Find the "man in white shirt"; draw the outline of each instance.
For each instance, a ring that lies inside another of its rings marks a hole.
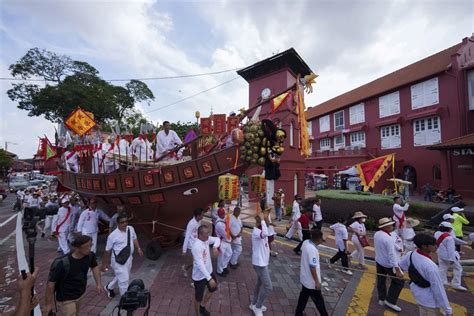
[[[299,240],[301,241],[303,240],[302,229],[300,222],[298,220],[301,215],[300,206],[301,198],[297,195],[295,195],[293,205],[292,211],[291,226],[286,235],[286,238],[291,239],[292,239],[295,232],[296,231],[297,231]]]
[[[209,301],[212,295],[217,289],[217,283],[215,275],[213,274],[212,261],[210,250],[210,245],[213,245],[214,256],[218,254],[218,249],[220,245],[220,238],[209,236],[209,229],[205,224],[198,227],[198,236],[193,245],[191,250],[193,255],[193,267],[192,278],[194,282],[195,294],[195,310],[196,316],[205,315],[211,315],[206,309],[205,306]],[[206,286],[207,288],[207,294],[206,291]]]
[[[70,230],[71,217],[72,211],[71,207],[69,205],[69,197],[64,197],[61,202],[61,207],[58,211],[58,216],[56,224],[54,228],[55,230],[55,234],[58,236],[59,246],[63,254],[69,254],[70,250],[68,243],[68,238]]]
[[[467,289],[461,285],[462,273],[463,269],[460,263],[460,256],[455,247],[455,237],[453,237],[451,233],[452,229],[452,224],[447,222],[442,222],[439,226],[438,231],[434,235],[438,247],[437,251],[439,268],[439,273],[442,280],[445,285],[449,285],[447,278],[448,271],[450,266],[453,265],[453,277],[451,281],[451,285],[454,289],[462,291],[466,291]]]
[[[322,227],[323,219],[321,209],[321,200],[318,198],[316,198],[313,205],[313,223],[314,221],[313,228],[322,229]]]
[[[326,316],[328,315],[321,292],[321,277],[319,252],[317,246],[323,241],[323,235],[320,229],[313,229],[311,232],[311,239],[303,241],[300,267],[300,280],[302,287],[299,297],[295,315],[298,316],[302,316],[308,300],[310,297],[316,306],[321,316]]]
[[[261,213],[255,217],[256,221],[256,224],[252,232],[252,264],[257,276],[257,280],[252,300],[249,308],[254,312],[255,316],[262,316],[264,311],[267,309],[263,304],[265,299],[272,290],[272,284],[268,269],[270,251],[268,241],[268,232],[267,223],[262,218],[262,213]]]
[[[165,154],[169,153],[177,146],[181,145],[182,142],[177,133],[170,129],[170,125],[169,121],[163,121],[163,128],[165,129],[157,133],[156,156],[155,158],[158,158]],[[175,155],[171,154],[162,160],[167,160],[171,159]]]
[[[67,150],[63,153],[61,158],[67,171],[74,172],[72,173],[77,173],[79,169],[79,157],[77,153],[73,149],[72,145],[68,145]]]
[[[40,192],[36,191],[30,197],[27,202],[28,202],[30,208],[39,208],[42,201],[41,196],[40,198],[39,193]]]
[[[43,230],[42,231],[41,237],[44,238],[48,231],[49,230],[48,236],[49,234],[49,236],[53,235],[54,231],[53,222],[54,215],[53,214],[57,213],[58,209],[59,209],[59,205],[57,202],[57,197],[54,193],[45,205],[46,211]]]
[[[393,220],[395,221],[396,225],[395,224],[395,229],[399,231],[398,234],[399,236],[403,236],[403,235],[402,231],[405,226],[405,219],[406,221],[405,213],[408,209],[410,204],[406,203],[402,208],[401,203],[402,205],[402,198],[399,196],[394,197],[394,198],[393,213],[394,211]]]
[[[77,231],[81,233],[82,235],[86,235],[91,237],[93,242],[92,245],[92,250],[95,254],[97,245],[98,223],[99,219],[105,220],[109,223],[111,218],[101,210],[97,208],[97,201],[92,197],[89,203],[89,207],[82,212],[79,218],[77,227]]]
[[[220,249],[219,247],[220,252],[217,261],[217,275],[225,277],[229,272],[227,267],[229,263],[230,259],[232,255],[232,251],[231,242],[232,240],[230,235],[227,235],[227,228],[226,230],[228,224],[226,218],[226,213],[224,208],[220,208],[217,214],[219,218],[216,223],[215,227],[216,237],[220,238],[221,242]]]
[[[436,239],[431,236],[424,234],[419,234],[414,237],[413,241],[418,248],[414,251],[410,252],[401,259],[400,266],[403,270],[409,272],[411,281],[410,288],[418,306],[420,315],[438,315],[439,307],[445,311],[445,315],[452,315],[452,309],[449,303],[443,283],[438,271],[438,267],[432,260],[430,254],[436,251]],[[425,281],[429,282],[429,284],[424,284],[418,280],[417,276],[410,273],[410,264]]]
[[[396,305],[400,293],[404,286],[403,275],[398,263],[398,258],[395,249],[395,241],[391,234],[393,231],[395,222],[389,218],[386,217],[379,220],[379,230],[375,233],[374,238],[375,255],[377,278],[377,287],[379,302],[380,305],[385,305],[399,313],[402,309]],[[387,293],[386,282],[387,277],[385,275],[391,276],[391,285]]]
[[[243,230],[243,226],[242,222],[240,218],[240,214],[241,210],[240,207],[236,206],[231,217],[230,222],[230,231],[232,240],[231,245],[232,251],[232,255],[230,261],[230,268],[235,269],[239,266],[238,260],[242,252],[242,237],[241,235]]]
[[[127,291],[132,265],[134,249],[137,249],[139,256],[143,256],[143,252],[139,245],[139,243],[134,228],[128,225],[128,214],[122,211],[117,218],[117,228],[108,236],[103,261],[104,270],[107,271],[109,264],[114,271],[115,276],[104,288],[109,298],[113,298],[115,296],[114,287],[118,285],[121,296]],[[123,249],[128,256],[124,256],[126,261],[121,263],[117,261],[117,257],[121,252]]]
[[[201,208],[196,208],[193,213],[193,217],[188,223],[186,228],[185,237],[182,248],[182,253],[185,257],[188,249],[191,250],[194,242],[196,241],[198,233],[198,229],[201,224],[204,214],[204,210]],[[184,264],[182,267],[183,271],[185,277],[187,277],[187,270],[191,269],[193,265],[192,261],[189,265]]]
[[[133,140],[130,146],[130,151],[134,158],[135,159],[140,163],[154,162],[153,161],[153,151],[151,147],[151,143],[149,142],[147,138],[148,134],[143,134]]]
[[[219,218],[217,214],[218,210],[225,207],[225,201],[223,200],[219,200],[218,202],[213,204],[211,210],[212,229],[212,236],[215,236],[215,226],[216,222]]]

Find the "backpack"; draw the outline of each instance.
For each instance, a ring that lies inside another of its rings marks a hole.
[[[425,279],[424,278],[415,267],[412,262],[412,259],[413,251],[410,255],[410,264],[408,270],[408,272],[410,280],[418,286],[422,288],[427,288],[431,286],[430,282]]]
[[[56,269],[59,263],[61,262],[64,270],[64,274],[59,281],[55,283],[55,287],[54,291],[55,293],[59,291],[62,283],[66,278],[68,275],[70,271],[70,265],[69,254],[66,254],[55,259],[52,264],[51,266],[51,270],[52,270]],[[89,267],[91,266],[93,257],[92,256],[92,252],[90,252],[89,255]]]

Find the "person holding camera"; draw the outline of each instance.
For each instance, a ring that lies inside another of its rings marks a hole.
[[[118,227],[108,236],[106,246],[103,262],[103,268],[106,272],[110,264],[114,272],[115,276],[104,288],[109,298],[113,298],[115,295],[114,288],[117,284],[121,295],[123,295],[127,290],[130,277],[130,272],[132,267],[133,255],[134,250],[137,249],[139,255],[143,257],[143,252],[139,245],[136,233],[133,227],[128,225],[128,214],[125,212],[121,212],[117,217],[117,223]]]
[[[75,238],[71,245],[74,249],[73,252],[57,258],[52,262],[46,287],[45,304],[43,307],[43,315],[49,315],[53,310],[53,300],[56,300],[57,309],[64,315],[78,315],[80,308],[87,286],[87,275],[90,268],[92,271],[98,293],[101,294],[103,290],[100,271],[95,253],[91,252],[92,240],[90,236],[80,235]]]
[[[192,246],[193,264],[192,278],[194,282],[195,294],[195,312],[197,316],[203,315],[207,316],[210,315],[205,306],[209,301],[212,295],[217,289],[217,283],[215,274],[213,272],[212,262],[210,252],[210,245],[213,245],[213,252],[216,257],[219,253],[218,247],[219,249],[221,242],[219,238],[210,236],[209,228],[205,224],[198,227],[198,233],[197,238]]]
[[[410,289],[415,299],[418,306],[420,315],[438,315],[439,308],[443,309],[446,315],[452,315],[452,310],[444,287],[442,278],[439,274],[437,265],[432,261],[431,254],[436,252],[437,245],[435,237],[425,234],[418,234],[412,239],[417,249],[404,256],[400,263],[401,269],[408,272],[411,281],[410,285]]]

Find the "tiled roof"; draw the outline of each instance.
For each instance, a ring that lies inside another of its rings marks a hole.
[[[434,145],[427,147],[427,149],[437,150],[450,149],[472,148],[474,148],[474,133],[470,134],[469,134],[456,138]]]
[[[375,80],[320,104],[307,110],[306,114],[307,120],[310,120],[350,105],[355,104],[369,98],[395,89],[401,86],[424,79],[441,72],[447,69],[451,62],[451,56],[457,53],[463,44],[462,42],[419,61],[398,70]]]

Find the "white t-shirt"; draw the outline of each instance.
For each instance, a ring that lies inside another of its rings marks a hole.
[[[235,215],[231,215],[230,220],[230,228],[232,235],[236,236],[239,235],[243,226],[241,221],[240,216],[238,217],[233,216]],[[232,243],[237,244],[241,244],[242,240],[242,237],[238,237],[234,239],[233,238]]]
[[[360,222],[356,220],[349,226],[352,230],[356,232],[360,235],[365,235],[366,231],[366,227],[365,227],[364,223],[360,223]],[[358,240],[358,236],[354,233],[352,235],[352,240]]]
[[[256,266],[263,267],[268,266],[269,261],[270,251],[268,243],[268,231],[266,223],[263,220],[261,223],[261,229],[254,227],[252,233],[252,264]]]
[[[292,220],[294,221],[298,220],[301,215],[300,208],[300,207],[299,203],[295,200],[294,200],[292,208]]]
[[[112,256],[114,256],[114,253],[118,255],[121,250],[127,246],[128,242],[128,230],[130,230],[130,245],[131,249],[130,253],[132,257],[134,250],[134,245],[133,243],[137,238],[134,228],[131,226],[127,226],[127,228],[124,232],[117,228],[108,236],[106,246],[106,251],[112,251]]]
[[[198,233],[198,229],[201,223],[199,220],[198,222],[194,216],[187,224],[185,237],[182,248],[182,253],[186,253],[188,249],[192,249],[192,246],[194,242],[197,238]]]
[[[376,262],[386,268],[390,268],[397,267],[399,263],[395,248],[395,240],[390,233],[388,233],[382,230],[378,230],[374,235],[374,239],[375,257]]]
[[[300,268],[300,281],[303,286],[309,289],[315,289],[316,287],[315,281],[311,273],[311,268],[316,268],[317,276],[318,276],[318,280],[321,284],[320,262],[319,257],[319,252],[316,245],[310,240],[305,240],[302,245],[301,250],[302,250]]]
[[[345,225],[341,223],[336,223],[330,226],[330,228],[334,231],[336,244],[339,250],[343,251],[346,250],[344,240],[348,240],[348,233],[347,229]]]
[[[205,279],[209,281],[211,278],[211,274],[213,270],[212,265],[212,260],[209,248],[210,245],[213,245],[213,248],[218,248],[220,245],[220,238],[210,236],[207,241],[203,241],[198,238],[194,243],[192,249],[191,249],[193,257],[193,264],[192,279],[195,281],[199,281]]]
[[[313,206],[313,212],[314,210],[313,217],[313,221],[318,222],[322,220],[322,215],[320,206],[319,206],[315,203]]]
[[[455,248],[455,243],[454,239],[450,234],[449,236],[443,239],[443,240],[437,248],[438,259],[442,259],[448,261],[456,261],[459,259],[459,255]],[[438,231],[434,234],[435,239],[438,240],[439,238],[443,233],[444,232]]]

